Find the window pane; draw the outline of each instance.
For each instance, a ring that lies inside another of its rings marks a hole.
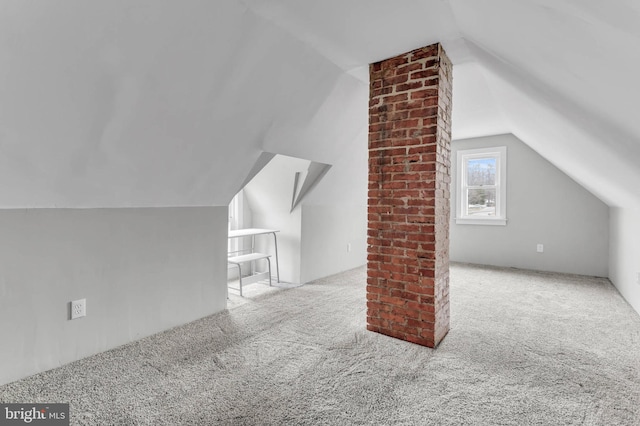
[[[483,188],[481,189],[469,189],[467,195],[467,215],[472,216],[496,216],[496,188]]]
[[[492,185],[496,185],[496,158],[481,158],[477,159],[469,159],[467,162],[467,185],[471,186]]]

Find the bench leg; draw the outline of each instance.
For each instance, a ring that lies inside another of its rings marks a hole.
[[[239,277],[239,289],[240,295],[242,298],[242,277],[241,266],[238,262],[237,267],[238,265]]]
[[[269,281],[269,285],[272,286],[271,268],[270,258],[268,256],[266,259],[268,263],[268,269]]]

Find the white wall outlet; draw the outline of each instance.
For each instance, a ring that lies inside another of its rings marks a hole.
[[[348,243],[347,246],[347,252],[350,252],[351,250],[351,243]]]
[[[80,299],[71,302],[71,319],[75,319],[86,316],[86,299]]]
[[[640,284],[640,272],[637,273],[636,282],[639,286]]]
[[[537,244],[537,251],[538,253],[542,253],[544,251],[544,247],[543,244]]]

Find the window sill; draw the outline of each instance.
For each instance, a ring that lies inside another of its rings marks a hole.
[[[456,224],[461,225],[478,225],[501,226],[507,226],[507,218],[485,218],[481,219],[477,218],[456,218],[455,220]]]

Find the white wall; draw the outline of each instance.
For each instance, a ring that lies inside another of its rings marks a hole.
[[[640,313],[640,210],[630,209],[610,208],[610,234],[609,257],[609,278],[623,296],[636,311]]]
[[[5,383],[103,351],[143,337],[224,310],[226,302],[226,245],[227,207],[203,207],[198,208],[78,209],[0,210],[0,343],[0,384]],[[69,301],[87,298],[87,317],[69,321]]]
[[[334,162],[342,146],[349,143],[362,124],[354,121],[353,100],[368,96],[367,85],[352,77],[303,41],[272,21],[251,11],[245,3],[236,0],[190,1],[159,0],[136,2],[125,0],[95,1],[65,0],[64,8],[46,0],[31,2],[2,2],[0,17],[0,63],[12,65],[0,67],[0,181],[0,208],[40,207],[144,207],[225,205],[239,189],[263,149],[324,162]]]
[[[302,203],[302,277],[305,282],[344,271],[366,264],[367,258],[367,201],[368,179],[368,156],[367,127],[363,125],[363,131],[355,139],[353,143],[342,147],[342,155],[316,187]],[[358,118],[366,123],[368,118],[366,104],[362,106],[363,116]],[[352,250],[347,251],[347,243]]]
[[[355,143],[343,147],[342,156],[317,183],[294,210],[290,212],[295,173],[306,171],[310,161],[280,155],[276,156],[244,189],[251,209],[253,227],[279,229],[278,240],[281,279],[289,282],[304,283],[366,264],[367,212],[367,139],[364,131],[356,139]],[[256,239],[258,250],[273,254],[271,236]],[[366,107],[363,115],[366,120]]]
[[[326,206],[318,205],[303,205],[302,210],[302,231],[301,260],[302,282],[307,282],[357,267],[366,263],[367,241],[367,211],[366,206],[339,205]]]
[[[602,202],[511,134],[486,137],[452,142],[452,184],[451,188],[452,212],[450,257],[454,261],[599,276],[608,277],[609,249],[609,208]],[[455,225],[456,184],[457,180],[455,159],[457,150],[507,145],[507,226]],[[537,243],[544,243],[544,253],[536,253]]]
[[[299,207],[290,212],[292,201],[295,173],[304,171],[308,168],[309,161],[286,156],[277,155],[243,189],[251,211],[252,227],[258,228],[277,229],[278,250],[281,282],[301,283],[300,269],[301,233],[301,211]],[[275,255],[272,235],[256,236],[256,250],[262,252]],[[272,257],[272,274],[275,275],[275,263]]]

